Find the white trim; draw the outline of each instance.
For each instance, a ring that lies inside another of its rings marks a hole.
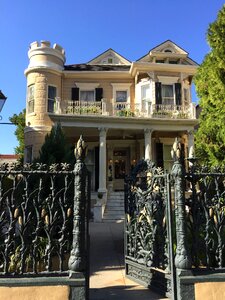
[[[94,89],[99,87],[100,83],[87,83],[81,82],[83,83],[79,82],[76,82],[75,80],[75,87],[77,87],[81,90],[83,91],[94,90]]]
[[[61,65],[52,62],[46,61],[30,61],[29,66],[28,64],[28,69],[39,67],[37,68],[48,68],[53,69],[58,71],[62,71],[64,68],[64,66],[59,66]]]
[[[40,125],[36,126],[31,126],[33,127],[29,126],[26,126],[24,130],[24,134],[25,133],[36,131],[51,131],[51,128],[53,127],[49,126],[43,126]]]
[[[65,56],[62,52],[58,52],[60,51],[52,48],[42,47],[44,48],[39,47],[41,48],[37,47],[39,48],[31,48],[28,52],[28,56],[30,60],[33,56],[38,55],[48,55],[53,56],[59,58],[64,64],[65,62]]]
[[[171,85],[178,82],[179,77],[169,76],[157,76],[159,80],[162,84],[171,84]]]

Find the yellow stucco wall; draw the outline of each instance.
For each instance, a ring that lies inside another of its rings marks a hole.
[[[195,300],[224,300],[225,298],[225,282],[208,282],[206,283],[196,283],[195,286]]]
[[[37,287],[0,287],[0,300],[61,300],[65,300],[69,299],[69,292],[70,290],[68,286],[39,286]]]

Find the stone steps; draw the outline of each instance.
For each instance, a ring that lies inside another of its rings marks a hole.
[[[103,218],[103,222],[119,222],[123,220],[124,220],[124,193],[122,192],[111,192],[108,199],[106,206],[105,211]]]

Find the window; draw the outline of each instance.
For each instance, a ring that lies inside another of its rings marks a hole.
[[[25,159],[26,163],[31,163],[32,161],[33,151],[33,147],[31,146],[27,146],[25,149]]]
[[[130,88],[132,84],[133,83],[111,83],[111,84],[113,88],[113,103],[115,103],[114,108],[115,110],[119,110],[123,109],[130,108]]]
[[[116,91],[116,102],[127,102],[127,91]]]
[[[150,85],[148,84],[141,86],[141,97],[142,101],[149,101],[150,99]]]
[[[30,85],[28,88],[27,97],[27,110],[28,114],[34,112],[34,85]]]
[[[96,101],[94,100],[95,98],[95,91],[93,90],[87,91],[83,90],[83,92],[81,89],[80,94],[80,100],[83,101]]]
[[[142,112],[148,112],[149,114],[150,106],[150,84],[146,84],[141,86],[141,106]]]
[[[54,86],[48,86],[48,112],[52,113],[55,112],[55,106],[56,100],[55,100],[57,93],[57,88]]]
[[[156,60],[156,63],[164,63],[164,60]]]
[[[169,49],[165,49],[164,52],[171,53],[173,52]]]
[[[113,59],[112,58],[108,58],[108,63],[111,64],[113,63]]]
[[[162,101],[164,105],[174,105],[174,89],[173,85],[162,84]]]

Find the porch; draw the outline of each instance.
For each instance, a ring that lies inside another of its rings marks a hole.
[[[179,105],[153,104],[149,101],[143,101],[141,104],[139,100],[137,103],[117,102],[112,99],[103,99],[100,101],[83,101],[63,100],[57,97],[54,106],[54,111],[56,114],[69,115],[93,115],[91,116],[100,115],[112,117],[121,117],[125,118],[129,117],[136,118],[152,118],[187,119],[196,119],[196,111],[195,104],[191,103],[188,105]]]

